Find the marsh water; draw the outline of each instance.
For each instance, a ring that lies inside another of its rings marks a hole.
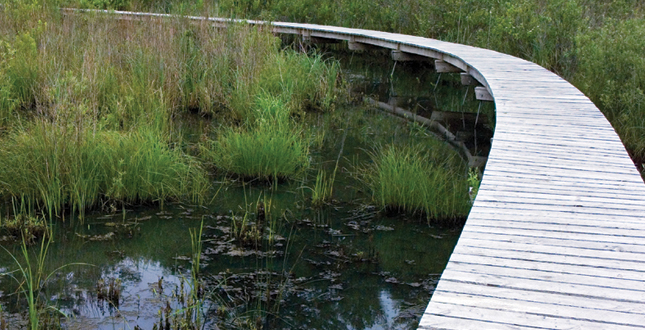
[[[321,134],[319,151],[312,155],[312,161],[331,171],[337,168],[332,202],[322,207],[311,207],[311,189],[317,173],[308,171],[304,178],[272,185],[217,177],[210,198],[204,205],[176,203],[135,207],[108,204],[86,216],[83,222],[75,221],[56,222],[45,268],[51,270],[67,265],[49,278],[41,297],[67,316],[63,321],[63,329],[162,329],[164,315],[179,315],[186,305],[185,297],[190,294],[191,266],[194,261],[190,230],[203,230],[199,278],[204,283],[199,292],[205,302],[201,310],[206,328],[285,329],[415,329],[459,236],[460,228],[436,226],[417,215],[389,213],[371,206],[370,195],[355,173],[360,164],[370,161],[368,154],[376,144],[398,139],[413,138],[424,130],[385,114],[357,105],[335,111],[336,120],[315,114],[309,119],[312,126],[321,126],[311,134]],[[406,100],[406,107],[426,112],[451,107],[478,109],[480,104],[461,100],[468,91],[459,90],[450,97],[441,94],[454,89],[452,81],[447,83],[423,65],[410,67],[375,64],[360,58],[346,57],[343,61],[356,92],[385,100],[395,96]],[[5,275],[0,282],[2,311],[12,327],[21,327],[18,316],[27,307],[19,305],[15,282]],[[195,118],[186,120],[184,132],[188,141],[199,138],[204,127]],[[7,253],[0,256],[0,272],[11,270],[14,262]],[[118,288],[118,298],[106,296],[103,290],[110,286]],[[20,254],[19,245],[6,244],[7,249],[16,255]],[[479,145],[479,152],[485,152],[485,145]]]

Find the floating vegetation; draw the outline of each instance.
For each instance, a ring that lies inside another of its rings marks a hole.
[[[0,230],[4,234],[10,236],[12,240],[19,241],[24,240],[29,246],[37,242],[47,234],[48,226],[47,222],[44,217],[40,216],[41,217],[32,216],[25,213],[19,213],[14,216],[4,219],[0,218]]]

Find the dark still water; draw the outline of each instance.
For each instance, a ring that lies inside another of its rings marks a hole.
[[[418,215],[389,214],[372,206],[370,194],[360,176],[361,170],[370,160],[369,153],[382,145],[429,136],[425,130],[375,110],[368,110],[359,102],[355,106],[308,118],[312,143],[311,169],[300,179],[273,185],[217,177],[210,201],[203,206],[169,203],[162,206],[135,207],[105,205],[102,211],[88,215],[83,222],[54,222],[54,239],[49,248],[44,267],[46,274],[52,272],[38,298],[42,305],[47,305],[48,317],[57,321],[62,313],[61,328],[67,329],[191,329],[195,320],[200,321],[205,329],[415,329],[457,241],[460,228],[436,228]],[[363,81],[363,93],[393,93],[392,86],[396,83],[398,95],[415,95],[454,88],[450,82],[437,88],[438,76],[422,76],[406,82],[396,78],[405,68],[400,68],[381,79],[370,74],[355,75],[352,84]],[[0,313],[10,329],[25,327],[27,305],[17,284],[22,279],[19,272],[0,277]],[[331,173],[337,168],[332,202],[319,208],[311,205],[311,192],[319,168]],[[431,94],[424,99],[416,99],[406,107],[421,113],[435,111],[440,105]],[[208,124],[187,121],[182,129],[187,141],[197,140]],[[16,263],[8,252],[0,251],[0,273],[15,270]],[[197,254],[190,237],[203,225],[200,250]],[[4,246],[24,265],[19,245],[5,242]],[[463,91],[457,91],[452,102],[464,108]],[[196,255],[200,256],[198,280],[195,285],[193,265]],[[38,246],[31,246],[30,253],[38,253]],[[196,307],[192,304],[196,298],[202,303]],[[392,68],[383,67],[381,71],[390,73]]]

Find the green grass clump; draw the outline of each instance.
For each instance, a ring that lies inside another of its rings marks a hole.
[[[0,154],[3,164],[0,170],[0,196],[6,200],[20,200],[33,209],[46,211],[51,215],[60,215],[68,208],[82,216],[86,209],[98,205],[100,201],[111,200],[125,202],[161,202],[165,200],[189,197],[198,199],[207,186],[207,178],[199,164],[180,150],[171,149],[163,137],[144,128],[136,132],[94,131],[88,129],[77,131],[72,127],[40,122],[24,130],[13,132],[3,139]]]
[[[256,121],[247,123],[241,127],[233,127],[225,128],[218,138],[202,148],[204,156],[220,169],[245,178],[258,178],[266,180],[291,178],[297,175],[309,165],[309,145],[302,135],[302,130],[291,119],[289,110],[283,102],[275,97],[265,96],[258,98],[253,116]]]
[[[235,83],[237,87],[232,93],[230,101],[234,116],[238,119],[244,120],[255,117],[249,113],[258,97],[269,94],[279,98],[284,101],[286,107],[290,113],[299,113],[307,110],[322,111],[328,111],[332,109],[340,90],[338,80],[340,69],[338,62],[325,60],[318,54],[307,55],[290,50],[286,50],[272,54],[264,60],[263,65],[253,77],[243,79],[237,77]]]
[[[320,169],[318,172],[314,186],[312,189],[312,205],[315,207],[320,207],[327,203],[332,199],[333,193],[333,186],[335,179],[335,173],[330,177],[328,177],[324,170]]]
[[[308,166],[309,162],[308,158],[309,152],[307,143],[302,137],[300,132],[293,129],[282,129],[271,123],[263,123],[254,128],[229,128],[215,141],[210,144],[205,153],[207,158],[213,161],[215,166],[227,172],[239,175],[246,178],[260,178],[265,180],[292,178]]]
[[[464,217],[468,214],[470,207],[468,192],[468,183],[462,172],[451,164],[452,159],[436,158],[418,146],[414,147],[408,146],[403,147],[387,146],[371,154],[373,162],[367,169],[367,182],[373,193],[373,200],[383,207],[421,213],[430,219],[444,220]]]

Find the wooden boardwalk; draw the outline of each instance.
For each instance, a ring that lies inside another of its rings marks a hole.
[[[420,323],[419,329],[645,329],[645,186],[621,142],[609,123],[589,99],[563,79],[535,64],[493,51],[418,37],[373,31],[294,23],[271,23],[275,33],[299,34],[311,41],[346,40],[354,50],[369,46],[385,47],[405,54],[423,56],[446,62],[469,74],[483,85],[494,98],[497,117],[494,139],[479,192],[462,234]],[[116,12],[128,18],[157,19],[165,15]],[[196,18],[217,25],[227,25],[229,20]]]

